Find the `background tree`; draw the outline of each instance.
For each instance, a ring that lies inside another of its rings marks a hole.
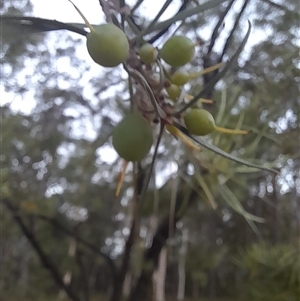
[[[218,133],[211,134],[203,143],[207,146],[209,141],[237,159],[246,159],[257,164],[280,169],[279,175],[238,164],[205,149],[199,153],[187,151],[186,147],[167,133],[163,134],[143,206],[136,217],[135,203],[151,167],[151,155],[138,166],[128,169],[120,197],[115,197],[115,190],[122,163],[110,147],[110,137],[114,127],[130,106],[129,84],[121,68],[111,69],[97,68],[98,75],[89,72],[91,62],[85,61],[76,55],[85,40],[69,30],[85,35],[84,26],[24,18],[32,13],[32,4],[28,1],[8,1],[1,6],[3,46],[1,52],[2,93],[5,97],[14,96],[14,101],[4,101],[1,110],[1,199],[3,207],[1,219],[2,229],[1,240],[2,294],[5,299],[27,298],[31,300],[57,298],[61,288],[71,300],[89,300],[98,295],[120,301],[125,274],[131,274],[127,300],[150,299],[152,294],[151,276],[156,269],[161,250],[167,247],[166,294],[171,299],[177,297],[178,266],[181,259],[182,233],[188,229],[188,241],[185,269],[186,280],[185,296],[198,300],[203,297],[260,300],[273,296],[281,300],[296,300],[299,295],[299,274],[297,254],[299,243],[299,145],[299,79],[297,33],[299,26],[296,1],[275,2],[262,1],[225,1],[202,13],[177,18],[177,23],[168,29],[164,26],[146,37],[158,47],[180,25],[178,30],[198,40],[203,46],[189,66],[189,72],[196,72],[221,60],[232,60],[243,39],[248,18],[253,24],[252,37],[263,31],[262,41],[242,53],[237,64],[233,64],[216,89],[205,89],[220,73],[211,73],[190,83],[189,94],[196,95],[204,87],[204,98],[212,98],[216,104],[205,106],[215,115],[217,124],[231,128],[243,128],[254,132],[249,136],[229,136]],[[137,8],[144,1],[137,1],[135,10],[131,14],[121,13],[129,35],[133,22],[138,29],[151,23]],[[200,6],[195,1],[177,1],[178,10],[187,12]],[[225,32],[230,18],[234,31]],[[74,256],[69,256],[70,245],[76,245]],[[210,35],[203,30],[206,24],[211,24]],[[70,31],[51,31],[56,28],[66,28]],[[70,283],[64,279],[67,272],[71,277]],[[132,173],[136,174],[136,181],[132,185]],[[105,155],[108,151],[112,154],[107,161]],[[14,15],[20,18],[5,18]]]

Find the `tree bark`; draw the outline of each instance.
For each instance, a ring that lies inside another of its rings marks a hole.
[[[274,245],[279,243],[280,237],[280,224],[279,209],[278,202],[279,204],[277,190],[276,175],[273,175],[272,178],[272,187],[273,185],[272,199],[274,207],[275,208],[270,207],[271,210],[272,208],[272,216],[271,214],[272,222],[272,240]]]
[[[151,300],[153,295],[152,288],[152,276],[154,271],[158,264],[158,261],[161,250],[165,244],[169,234],[169,217],[166,217],[158,229],[153,239],[152,245],[146,252],[144,256],[144,266],[142,270],[141,274],[135,286],[132,290],[128,299],[128,301],[145,300]]]
[[[179,260],[178,267],[178,272],[179,278],[178,283],[177,300],[181,301],[184,300],[185,294],[185,282],[186,278],[185,267],[185,262],[188,245],[188,229],[184,229],[182,235],[182,245],[181,247]]]
[[[152,299],[153,292],[151,283],[154,270],[158,267],[158,261],[160,253],[166,242],[169,237],[170,229],[169,230],[170,221],[170,217],[168,214],[163,220],[158,228],[154,237],[153,238],[152,246],[147,250],[145,251],[144,258],[144,265],[139,278],[136,284],[131,291],[131,292],[127,301],[135,301],[140,300],[147,301]],[[178,213],[181,207],[183,197],[184,199],[183,193],[179,193],[176,199],[175,213],[173,217],[173,232],[176,228],[176,224],[180,219]],[[189,196],[187,206],[191,205],[198,195],[196,191],[192,190]]]
[[[118,301],[121,299],[123,290],[123,286],[125,278],[129,268],[130,260],[130,256],[132,248],[134,241],[136,230],[136,224],[134,220],[133,219],[129,237],[128,236],[127,243],[126,241],[125,251],[123,257],[122,263],[120,269],[115,278],[114,281],[112,296],[111,295],[110,301]]]
[[[75,239],[71,239],[70,245],[69,247],[68,256],[71,258],[75,256],[76,249],[77,243]],[[71,283],[72,277],[72,272],[70,271],[66,271],[63,277],[63,280],[66,285],[69,285]],[[62,300],[63,298],[64,300],[65,294],[66,294],[64,290],[61,290],[59,293],[58,298]]]
[[[154,301],[165,301],[165,283],[167,264],[167,249],[165,246],[160,253],[158,268],[155,272],[153,276],[154,288]]]
[[[132,276],[130,271],[128,271],[125,278],[123,285],[123,296],[128,297],[130,292],[131,283],[132,279]]]

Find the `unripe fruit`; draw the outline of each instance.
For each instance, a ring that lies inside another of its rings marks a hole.
[[[167,88],[166,89],[166,90],[170,99],[174,101],[176,101],[179,97],[181,93],[181,90],[179,86],[172,84]]]
[[[153,135],[152,130],[150,125],[143,116],[137,113],[130,113],[115,127],[112,138],[112,142],[113,146],[120,157],[127,161],[141,161],[148,153],[153,143]]]
[[[180,71],[178,70],[172,75],[171,80],[172,83],[178,86],[182,86],[186,84],[190,79],[190,75],[185,71]]]
[[[215,122],[213,116],[207,111],[203,109],[192,109],[184,116],[184,120],[186,127],[191,134],[196,135],[203,136],[209,134],[215,130]]]
[[[90,55],[93,60],[100,65],[104,67],[114,67],[125,61],[128,55],[129,51],[129,44],[126,36],[124,32],[118,27],[111,23],[94,26],[91,25],[83,14],[75,4],[70,0],[69,0],[80,15],[84,21],[86,25],[90,30],[90,32],[87,36],[87,48]]]
[[[194,56],[195,51],[193,42],[191,40],[184,36],[173,36],[167,40],[160,51],[160,55],[163,60],[170,65],[174,67],[178,67],[186,64],[192,60]]]
[[[209,134],[215,130],[221,133],[229,134],[233,134],[235,135],[240,134],[245,135],[243,134],[248,134],[248,131],[236,129],[229,129],[216,126],[214,119],[211,113],[206,110],[197,108],[193,108],[184,116],[184,120],[187,130],[188,128],[189,133],[194,135],[203,136]]]
[[[146,64],[150,64],[154,62],[155,62],[157,55],[157,51],[155,47],[149,43],[145,43],[144,46],[143,44],[139,50],[139,55],[141,60]]]
[[[124,32],[119,28],[113,24],[100,24],[102,25],[93,26],[93,30],[87,35],[87,48],[90,55],[95,62],[102,66],[107,67],[114,67],[125,61],[129,52],[129,44],[126,36]]]

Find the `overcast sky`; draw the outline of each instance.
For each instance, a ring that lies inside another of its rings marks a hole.
[[[49,19],[55,19],[64,22],[78,22],[83,23],[82,19],[72,5],[68,0],[31,0],[34,6],[33,16]],[[104,16],[98,0],[82,1],[78,0],[74,0],[74,2],[90,22],[94,24],[98,24],[104,22]],[[30,108],[34,108],[34,100],[31,106],[29,102],[29,98],[26,98],[26,105],[24,105],[24,100],[20,98],[18,101],[17,97],[19,96],[4,93],[2,88],[0,92],[2,96],[0,101],[0,105],[14,101],[13,107],[22,111],[30,112]],[[151,20],[157,14],[164,2],[165,1],[144,0],[139,12]],[[243,52],[244,57],[250,51],[252,46],[266,37],[266,32],[257,31],[253,31],[246,46],[246,51]],[[181,1],[174,1],[159,20],[162,21],[173,16],[176,11],[177,11]],[[103,160],[113,162],[116,158],[116,154],[114,154],[114,150],[107,146],[107,148],[102,148],[101,156]],[[222,37],[226,38],[228,32],[231,28],[233,23],[233,19],[229,14],[225,21],[225,28],[221,36]],[[203,37],[208,39],[212,29],[212,24],[201,31],[203,33]],[[82,55],[83,60],[91,60],[84,46],[83,45],[80,55]],[[168,173],[176,171],[177,167],[174,162],[170,162],[169,171]],[[234,7],[237,11],[242,4],[242,0],[237,0]],[[92,64],[90,65],[96,69],[96,72],[99,72],[99,66]],[[136,2],[136,0],[132,1],[127,0],[126,2],[130,5]],[[247,25],[243,30],[247,31]]]

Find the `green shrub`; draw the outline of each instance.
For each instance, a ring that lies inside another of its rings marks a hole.
[[[240,256],[234,260],[238,265],[246,270],[247,274],[245,283],[241,289],[243,292],[243,300],[247,299],[253,301],[295,301],[299,300],[300,294],[300,268],[299,253],[294,245],[280,245],[274,246],[266,244],[256,244],[242,252]]]

